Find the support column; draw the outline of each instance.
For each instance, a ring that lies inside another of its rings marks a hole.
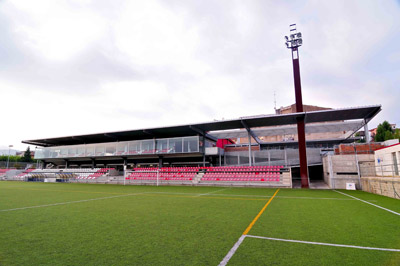
[[[65,160],[65,168],[68,168],[69,166],[69,160]]]
[[[95,159],[93,158],[91,158],[92,165],[92,169],[96,168],[95,167]]]
[[[368,143],[370,143],[370,139],[368,126],[367,121],[364,120],[365,124],[364,125],[364,135],[366,143],[370,144]]]
[[[203,158],[203,167],[205,167],[205,137],[203,136],[202,138],[203,144],[202,148]]]
[[[159,158],[159,168],[162,168],[163,166],[163,158],[161,155]]]
[[[252,162],[251,149],[251,137],[249,132],[248,134],[248,140],[249,150],[248,148],[249,152],[249,166],[252,166],[251,160]]]
[[[309,188],[309,183],[308,170],[306,149],[305,130],[305,117],[303,116],[297,118],[297,126],[298,136],[299,152],[300,166],[301,188]],[[292,56],[294,77],[294,81],[296,104],[296,112],[303,112],[303,108],[301,86],[300,71],[298,49],[293,47],[292,52]]]

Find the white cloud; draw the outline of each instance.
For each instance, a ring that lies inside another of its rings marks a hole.
[[[284,46],[283,36],[288,34],[288,25],[296,22],[304,37],[304,44],[300,49],[303,95],[303,103],[333,107],[358,106],[368,104],[383,104],[383,111],[376,120],[400,120],[394,110],[400,97],[397,86],[400,82],[397,65],[399,54],[390,44],[400,42],[400,9],[397,1],[336,1],[327,3],[315,0],[286,3],[273,1],[196,1],[192,2],[151,0],[147,1],[116,0],[110,3],[95,1],[29,0],[0,1],[2,45],[0,49],[0,89],[3,110],[12,110],[3,120],[8,129],[0,131],[0,145],[18,144],[21,140],[197,122],[251,115],[273,113],[274,91],[276,91],[278,107],[294,103],[294,94],[290,53]]]
[[[13,11],[8,14],[13,20],[17,19],[14,31],[19,35],[25,45],[29,48],[41,53],[46,58],[52,60],[66,60],[70,59],[86,49],[104,34],[106,24],[104,19],[92,12],[77,9],[72,5],[64,1],[57,2],[55,1],[13,1],[9,9]]]

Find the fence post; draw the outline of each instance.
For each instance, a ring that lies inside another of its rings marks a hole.
[[[361,177],[360,169],[359,165],[359,161],[358,160],[356,147],[354,145],[355,155],[355,159],[358,175],[359,185],[361,190],[362,190]]]
[[[392,172],[392,177],[394,177],[394,166],[395,165],[391,164]]]

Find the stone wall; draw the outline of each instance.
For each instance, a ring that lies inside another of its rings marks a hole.
[[[364,177],[361,179],[362,185],[362,190],[368,192],[372,193],[386,196],[398,199],[400,199],[400,178],[398,177],[393,178],[385,177]]]
[[[355,153],[350,155],[328,155],[323,157],[323,162],[324,180],[330,188],[339,189],[346,189],[346,183],[355,183],[357,188],[357,189],[361,189],[359,182],[361,176],[375,176],[375,167],[373,167],[374,161],[374,154],[360,154],[356,157]]]

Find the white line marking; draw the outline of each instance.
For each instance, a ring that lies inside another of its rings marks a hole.
[[[335,190],[334,191],[336,192],[344,195],[355,199],[368,204],[373,206],[384,210],[394,214],[400,216],[400,213],[398,213],[389,209],[385,208],[380,206],[358,198],[342,192]]]
[[[242,235],[234,245],[224,258],[220,263],[219,266],[225,266],[229,261],[239,247],[243,241],[245,239],[246,235]]]
[[[306,197],[301,197],[281,196],[277,196],[274,198],[278,198],[297,199],[303,199],[330,200],[337,200],[352,201],[355,199],[339,198],[326,198]],[[245,197],[264,198],[269,198],[273,196],[255,195],[248,195],[242,194],[244,195],[232,194],[211,194],[214,196],[226,196]],[[206,194],[192,193],[188,193],[170,192],[143,192],[149,194],[156,193],[160,194],[183,195],[195,195],[193,196],[200,195],[204,195]],[[211,193],[218,192],[219,191],[215,191]],[[370,201],[374,201],[376,200],[372,200]]]
[[[282,239],[278,238],[274,238],[258,236],[250,235],[246,235],[246,237],[261,239],[272,240],[277,241],[290,242],[307,244],[318,245],[328,246],[341,247],[353,248],[370,250],[389,251],[396,252],[400,252],[400,249],[379,248],[373,247],[368,247],[351,245],[335,244],[318,242],[302,241],[298,240]]]
[[[46,207],[62,205],[77,203],[87,202],[92,201],[107,199],[123,197],[137,195],[142,194],[144,193],[135,193],[133,194],[129,194],[121,195],[106,197],[89,199],[76,201],[63,202],[59,203],[49,204],[33,206],[23,207],[19,208],[7,209],[0,210],[0,212],[3,212],[21,210],[28,209]]]
[[[214,191],[208,192],[209,193],[200,194],[196,197],[198,197],[206,195],[208,195],[212,194],[216,192],[224,191],[229,189],[231,188],[225,188],[223,189],[222,189]]]

